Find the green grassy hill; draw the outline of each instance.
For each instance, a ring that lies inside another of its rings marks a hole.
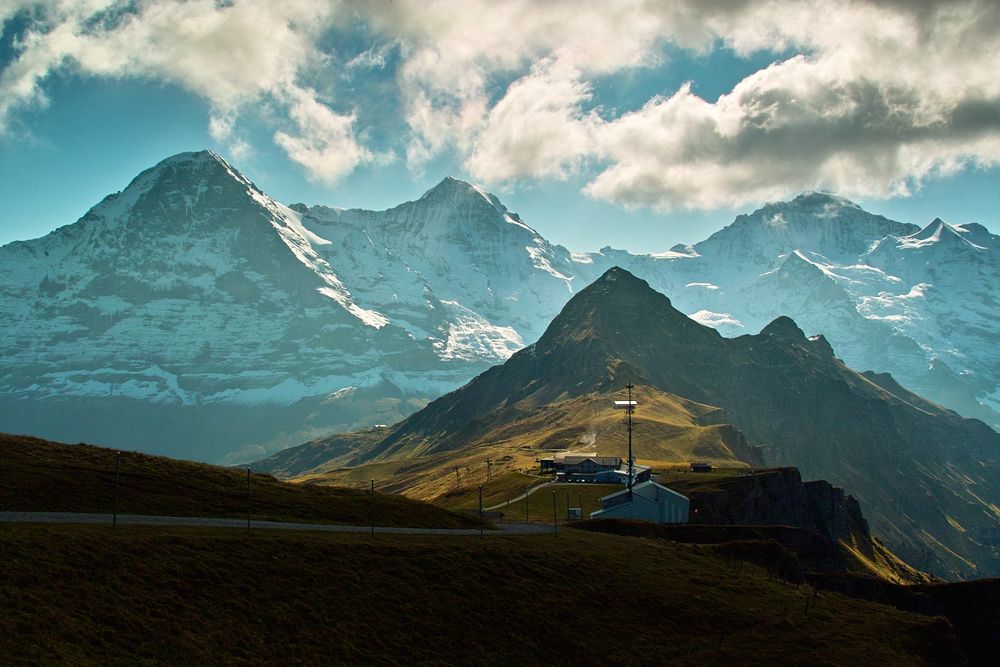
[[[566,523],[567,507],[582,507],[584,517],[601,508],[600,498],[623,489],[624,485],[612,484],[593,484],[574,483],[570,484],[552,484],[528,496],[527,501],[529,522],[553,523],[553,497],[555,501],[555,517],[558,523]],[[525,517],[525,501],[521,500],[497,509],[503,513],[505,520],[523,522]]]
[[[536,475],[514,472],[497,477],[482,484],[482,501],[484,507],[490,507],[502,503],[525,492],[529,489],[550,480]],[[479,485],[468,485],[448,491],[434,500],[435,504],[451,509],[477,509],[479,505]]]
[[[59,444],[33,438],[0,434],[0,511],[26,511],[111,513],[114,505],[115,451],[83,444],[75,445]],[[247,471],[122,451],[118,507],[122,514],[229,517],[245,518],[247,509]],[[365,491],[281,482],[269,475],[251,474],[251,502],[253,519],[284,521],[368,525],[374,513],[376,525],[455,528],[479,526],[477,519],[399,496],[376,493],[374,499]]]
[[[752,564],[738,567],[719,548],[566,530],[558,536],[475,536],[459,537],[252,532],[127,526],[117,531],[91,526],[6,526],[0,526],[0,650],[4,664],[483,664],[488,665],[725,664],[950,664],[963,661],[953,629],[944,618],[916,614],[877,604],[788,584]]]
[[[633,397],[639,402],[636,457],[659,464],[706,460],[720,465],[797,466],[808,478],[823,479],[844,488],[864,505],[866,518],[895,553],[944,578],[974,578],[1000,575],[1000,534],[994,529],[1000,516],[1000,435],[988,426],[920,398],[886,377],[861,374],[845,366],[822,336],[808,337],[790,318],[780,316],[757,334],[727,338],[687,317],[646,282],[617,267],[574,295],[537,341],[379,434],[340,434],[279,453],[260,463],[276,473],[340,485],[345,476],[376,477],[363,468],[374,461],[390,486],[415,498],[433,499],[448,491],[448,466],[458,465],[485,473],[485,459],[506,460],[510,470],[524,469],[545,452],[569,448],[620,456],[624,443],[621,414],[611,408],[611,398],[622,399],[626,383],[635,385]]]

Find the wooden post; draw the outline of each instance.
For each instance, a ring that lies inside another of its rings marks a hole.
[[[251,468],[249,465],[247,468],[247,528],[248,532],[251,527]]]
[[[116,463],[115,480],[114,495],[113,518],[113,529],[116,529],[117,524],[119,489],[120,473],[120,466],[121,452],[116,450]]]
[[[371,535],[374,536],[375,530],[374,531],[375,515],[375,484],[372,478],[370,489],[370,521]]]
[[[556,492],[552,491],[552,496],[553,520],[554,534],[558,535],[557,513]]]

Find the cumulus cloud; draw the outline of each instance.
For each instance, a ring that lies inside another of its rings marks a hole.
[[[579,79],[579,72],[556,61],[543,61],[532,69],[530,74],[512,84],[504,96],[489,112],[465,166],[474,177],[490,182],[505,181],[520,178],[565,178],[590,151],[597,122],[595,114],[582,114],[580,104],[591,97],[589,87]]]
[[[753,1],[644,3],[513,2],[497,3],[465,2],[394,3],[377,8],[371,23],[401,41],[405,62],[399,78],[412,135],[408,156],[413,165],[449,149],[458,152],[472,176],[491,183],[522,179],[563,178],[584,161],[595,167],[585,193],[627,206],[647,206],[659,209],[708,209],[778,198],[803,189],[822,188],[860,196],[906,195],[923,180],[970,165],[997,165],[1000,107],[1000,57],[994,43],[1000,31],[1000,7],[988,0],[908,2]],[[716,101],[698,98],[689,85],[604,121],[583,112],[591,80],[640,67],[669,67],[661,59],[665,44],[704,54],[723,45],[740,54],[794,52],[749,76]],[[493,103],[486,92],[492,79],[524,70]]]
[[[327,60],[315,43],[337,19],[337,4],[300,0],[278,3],[265,3],[241,0],[225,3],[208,0],[166,0],[132,3],[91,0],[36,3],[22,2],[0,11],[0,18],[7,20],[30,8],[32,20],[15,45],[17,54],[0,75],[0,131],[14,111],[47,103],[43,83],[51,73],[68,71],[86,76],[147,79],[177,85],[204,98],[210,107],[210,135],[218,142],[228,142],[234,154],[248,155],[249,144],[232,134],[238,118],[248,106],[266,99],[283,106],[297,133],[277,132],[275,141],[319,180],[332,181],[364,161],[371,154],[358,144],[351,132],[352,116],[335,113],[320,102],[314,90],[301,82],[304,73]]]
[[[779,198],[797,190],[817,188],[870,197],[905,195],[926,178],[955,171],[968,163],[989,166],[1000,163],[1000,81],[992,74],[1000,65],[991,35],[998,34],[1000,12],[986,4],[973,2],[934,6],[847,5],[847,11],[821,15],[822,4],[802,5],[795,11],[762,15],[755,20],[759,33],[743,27],[727,33],[736,47],[749,51],[760,47],[757,34],[780,35],[785,42],[808,49],[808,54],[794,56],[748,76],[715,102],[699,99],[687,84],[670,97],[651,99],[644,107],[608,122],[601,131],[599,152],[610,162],[584,189],[589,195],[629,206],[648,206],[661,209],[708,208]]]
[[[281,131],[275,132],[274,141],[284,149],[291,159],[303,166],[311,177],[320,182],[332,184],[351,171],[357,164],[371,160],[373,154],[356,143],[352,133],[353,116],[334,113],[330,108],[317,100],[314,91],[306,89],[294,93],[295,99],[290,106],[290,116],[297,128],[297,134],[291,134]]]
[[[488,183],[582,176],[586,194],[626,206],[708,209],[782,197],[801,189],[821,188],[863,196],[905,195],[925,180],[971,165],[991,166],[1000,163],[1000,57],[1000,6],[990,0],[921,1],[735,0],[727,2],[622,0],[610,3],[563,0],[479,0],[262,2],[58,0],[42,3],[19,0],[0,6],[0,17],[8,18],[31,6],[29,26],[16,38],[15,56],[0,73],[0,129],[13,115],[45,102],[45,81],[53,73],[71,71],[93,76],[146,78],[179,85],[205,98],[211,111],[210,131],[215,140],[249,150],[238,131],[240,117],[265,99],[277,112],[272,139],[315,180],[332,183],[359,165],[380,163],[354,126],[366,120],[332,84],[335,72],[385,72],[394,79],[399,147],[413,169],[442,154],[454,156],[472,176]],[[670,68],[666,48],[707,55],[722,47],[740,54],[781,53],[770,66],[749,75],[717,99],[701,99],[688,84],[631,108],[595,110],[594,83],[641,68]],[[329,36],[352,31],[370,41],[360,53],[339,52]]]

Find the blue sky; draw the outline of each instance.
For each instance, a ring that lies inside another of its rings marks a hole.
[[[702,239],[746,210],[811,188],[839,192],[877,213],[922,225],[937,215],[953,222],[977,221],[1000,232],[1000,84],[997,80],[997,11],[988,3],[957,3],[946,22],[929,6],[805,3],[784,12],[765,2],[734,3],[725,11],[677,1],[650,11],[646,4],[584,5],[569,3],[291,3],[195,2],[117,3],[15,3],[6,11],[0,43],[0,184],[0,243],[39,236],[75,220],[104,196],[125,186],[139,171],[176,152],[212,147],[278,200],[382,209],[415,197],[449,174],[486,186],[549,239],[579,251],[611,246],[650,252]],[[973,72],[959,81],[954,71]]]

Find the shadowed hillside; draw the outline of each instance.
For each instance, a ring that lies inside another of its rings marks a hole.
[[[93,527],[0,527],[0,652],[6,664],[105,664],[123,661],[145,664],[484,664],[635,665],[688,664],[948,664],[961,662],[961,650],[949,621],[826,592],[814,597],[812,589],[770,577],[765,568],[733,561],[724,547],[686,545],[569,531],[559,536],[488,537],[368,536],[138,528],[115,531]]]
[[[425,461],[448,453],[466,460],[479,448],[490,449],[492,438],[520,422],[538,417],[549,435],[562,416],[551,412],[593,393],[607,397],[630,381],[652,395],[665,394],[689,411],[689,427],[732,425],[743,434],[729,439],[742,444],[728,449],[739,459],[758,460],[757,450],[744,444],[761,445],[765,464],[797,466],[806,477],[827,479],[859,498],[875,531],[896,553],[944,577],[974,577],[1000,572],[1000,536],[995,529],[1000,516],[1000,483],[995,472],[1000,454],[1000,435],[978,420],[971,420],[907,392],[884,376],[864,376],[843,365],[822,335],[809,338],[786,316],[776,319],[759,334],[728,339],[674,310],[669,299],[626,271],[615,267],[570,300],[538,342],[516,353],[505,364],[489,369],[462,388],[443,397],[353,450],[354,436],[337,436],[339,457],[313,469],[318,471],[372,461],[418,457]],[[262,464],[270,470],[285,470],[282,461],[328,447],[322,440],[279,454]],[[538,425],[513,431],[510,446],[538,446]],[[580,420],[569,416],[564,425],[582,434]],[[670,437],[658,445],[671,449]]]
[[[84,444],[66,445],[25,437],[0,434],[0,511],[22,511],[111,513],[114,505],[116,451]],[[247,510],[247,471],[122,451],[118,505],[119,513],[174,516],[245,517]],[[456,528],[478,526],[478,520],[407,498],[377,494],[374,498],[359,490],[293,484],[276,480],[267,474],[251,474],[252,514],[254,519],[300,522],[368,525],[374,513],[377,525]]]

